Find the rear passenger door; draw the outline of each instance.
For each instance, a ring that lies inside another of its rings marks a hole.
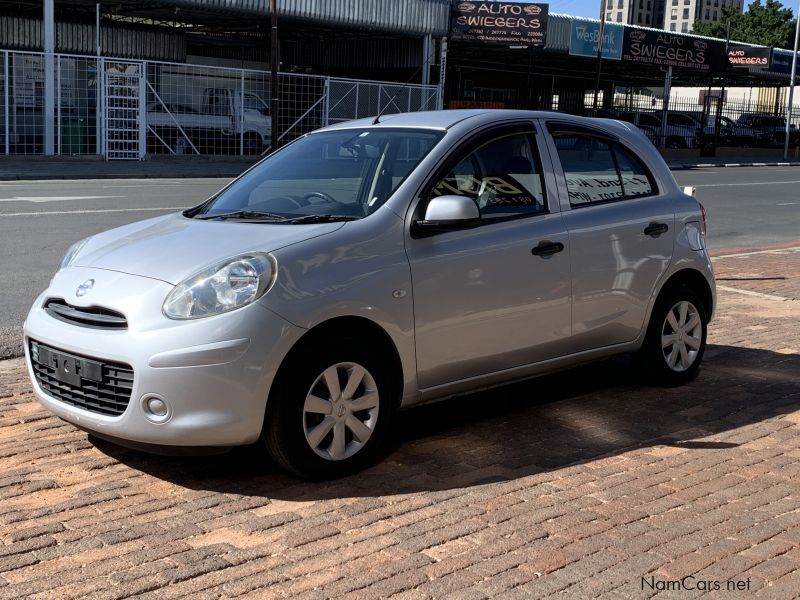
[[[643,162],[623,142],[601,131],[550,121],[548,141],[557,177],[562,184],[562,213],[570,242],[573,303],[572,316],[573,349],[580,351],[633,341],[642,330],[651,293],[671,260],[674,235],[674,212],[669,199],[658,191],[656,181]]]

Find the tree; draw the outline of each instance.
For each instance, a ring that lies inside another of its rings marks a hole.
[[[795,23],[791,9],[785,8],[778,0],[766,0],[766,4],[762,5],[761,0],[756,0],[749,5],[747,12],[741,13],[731,7],[723,7],[720,21],[713,23],[695,22],[692,30],[694,34],[726,39],[730,24],[730,39],[735,41],[789,49],[793,48]]]

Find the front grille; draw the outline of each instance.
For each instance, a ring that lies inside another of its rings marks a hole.
[[[111,329],[122,330],[127,329],[127,321],[125,315],[113,310],[97,306],[85,307],[74,306],[59,298],[54,298],[46,301],[43,308],[51,316],[62,321],[81,326],[103,329]]]
[[[132,392],[134,373],[131,366],[123,363],[112,363],[70,354],[31,340],[29,346],[32,367],[37,383],[46,393],[62,402],[96,413],[112,416],[121,415],[128,406]],[[58,357],[78,361],[92,377],[79,377],[79,386],[56,378],[56,363]]]

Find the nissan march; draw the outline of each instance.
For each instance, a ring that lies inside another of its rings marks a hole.
[[[446,111],[395,115],[340,124],[305,135],[265,159],[208,200],[188,210],[124,226],[80,241],[70,248],[47,289],[35,301],[24,326],[27,364],[37,399],[55,414],[89,432],[125,445],[158,451],[259,443],[285,469],[305,477],[335,477],[369,464],[381,447],[397,409],[548,372],[618,353],[635,353],[653,380],[669,386],[689,381],[701,363],[715,302],[715,283],[705,243],[705,216],[696,199],[682,192],[652,144],[631,124],[541,112],[507,111]]]

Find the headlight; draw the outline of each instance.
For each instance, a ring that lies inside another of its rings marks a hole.
[[[57,270],[59,272],[64,269],[70,266],[75,260],[77,256],[89,239],[90,238],[86,238],[75,243],[71,246],[68,249]]]
[[[163,313],[170,319],[195,319],[219,314],[239,308],[256,301],[272,286],[277,270],[275,260],[269,253],[249,253],[226,260],[191,277],[174,288],[166,298],[163,305]]]

